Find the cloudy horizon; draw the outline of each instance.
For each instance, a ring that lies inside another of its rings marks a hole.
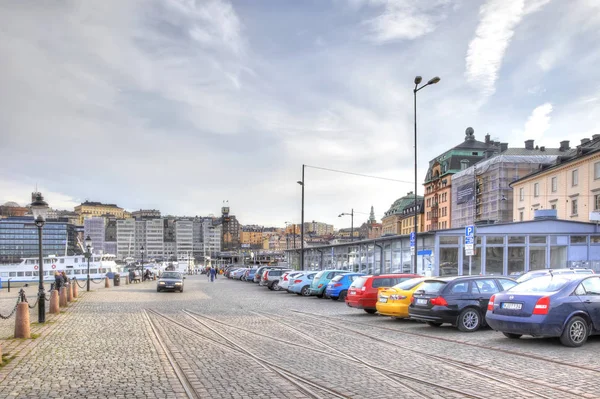
[[[600,131],[597,126],[600,115],[600,47],[596,39],[600,26],[600,2],[590,0],[526,0],[332,0],[286,1],[200,0],[62,1],[43,3],[32,0],[11,0],[0,3],[1,99],[0,202],[13,201],[25,205],[36,185],[54,209],[69,209],[86,200],[116,204],[128,210],[159,209],[164,214],[198,216],[217,215],[225,199],[240,223],[282,227],[285,222],[299,223],[302,164],[397,180],[381,180],[311,168],[306,169],[305,221],[323,221],[341,228],[350,226],[350,218],[338,219],[338,214],[355,209],[355,227],[366,221],[372,205],[379,220],[393,202],[414,189],[412,79],[440,76],[441,82],[418,93],[419,156],[418,161],[419,195],[430,159],[463,142],[465,129],[472,126],[479,141],[489,132],[491,138],[521,148],[525,139],[534,139],[536,145],[557,148],[561,140],[570,140],[572,146]]]

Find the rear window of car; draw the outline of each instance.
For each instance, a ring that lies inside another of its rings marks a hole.
[[[385,287],[391,287],[403,281],[405,281],[409,279],[408,277],[389,277],[385,278],[381,277],[383,278],[374,278],[372,282],[372,287],[374,288]]]
[[[441,291],[447,284],[446,282],[442,281],[425,281],[423,285],[419,289],[422,290],[428,293],[436,293]]]
[[[513,292],[553,292],[557,291],[561,289],[571,280],[567,277],[557,276],[553,276],[550,275],[532,279],[521,283],[509,289],[508,291]]]
[[[351,287],[356,288],[362,288],[367,280],[368,280],[368,278],[367,276],[363,276],[358,278],[351,284]]]
[[[342,275],[339,275],[335,276],[332,280],[332,282],[337,282],[341,280],[344,276]]]
[[[407,280],[395,285],[394,288],[400,289],[403,290],[410,290],[412,289],[423,281],[421,278],[415,278]]]
[[[320,272],[318,272],[315,276],[315,278],[319,279],[323,276],[324,272],[322,271]]]

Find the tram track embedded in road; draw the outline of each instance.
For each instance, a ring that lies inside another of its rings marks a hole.
[[[154,310],[148,309],[147,311],[193,334],[208,340],[222,347],[243,355],[251,359],[264,368],[278,375],[293,385],[299,390],[308,396],[317,399],[323,398],[322,394],[318,395],[306,388],[307,386],[316,389],[333,397],[343,399],[349,399],[348,396],[336,391],[317,382],[313,381],[283,367],[275,364],[250,352],[230,338],[199,320],[194,320],[219,337],[223,342],[207,334],[203,334],[195,329],[170,317],[164,315]]]
[[[437,355],[427,353],[404,346],[396,342],[389,341],[348,327],[343,327],[322,319],[312,314],[296,310],[289,310],[292,312],[304,315],[304,316],[318,320],[320,323],[325,324],[335,329],[346,332],[351,332],[370,339],[379,342],[392,346],[426,358],[439,361],[445,364],[449,364],[455,367],[469,372],[487,380],[492,380],[506,387],[514,388],[542,398],[552,399],[553,397],[523,387],[515,386],[514,381],[518,380],[525,383],[550,389],[579,398],[580,396],[567,389],[555,386],[538,381],[534,381],[495,370],[487,370],[491,373],[492,371],[495,375],[490,374],[477,368],[477,366],[464,362]],[[510,380],[503,380],[497,377],[496,374],[501,374]],[[359,324],[373,327],[384,328],[364,323],[357,323]],[[400,330],[389,328],[384,329],[402,333]],[[451,340],[447,340],[453,343],[462,343],[461,341]],[[419,334],[419,336],[435,338],[424,334]],[[495,349],[481,346],[476,346],[483,349]],[[551,361],[551,359],[542,358],[537,360]],[[562,365],[562,362],[553,362]],[[339,318],[334,318],[337,320],[344,320]],[[588,371],[596,371],[593,368]],[[332,319],[328,315],[327,319]],[[293,319],[297,322],[299,319]],[[310,324],[315,324],[308,322],[304,322]]]

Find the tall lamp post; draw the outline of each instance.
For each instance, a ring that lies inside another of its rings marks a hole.
[[[140,278],[142,283],[143,282],[144,274],[144,269],[143,271],[144,265],[144,246],[142,245],[140,250],[141,256],[141,272]]]
[[[90,289],[90,259],[92,255],[92,241],[89,235],[88,236],[85,240],[85,246],[86,250],[85,254],[84,254],[87,259],[87,290],[89,293]]]
[[[347,215],[351,216],[351,243],[353,240],[353,222],[354,212],[352,207],[351,212],[352,213],[342,213],[337,217],[341,217]]]
[[[298,184],[302,186],[302,190],[301,209],[301,251],[300,256],[301,270],[304,270],[304,193],[305,185],[304,181],[305,171],[305,166],[303,163],[302,168],[302,180],[297,182]]]
[[[417,269],[417,257],[418,251],[417,252],[418,219],[418,212],[419,210],[417,192],[418,185],[417,166],[417,92],[430,85],[438,83],[441,79],[437,76],[431,79],[425,84],[419,87],[422,80],[422,76],[416,76],[414,80],[415,88],[413,89],[414,99],[414,176],[414,183],[415,187],[414,192],[414,200],[415,204],[414,211],[414,231],[415,235],[414,254],[413,273],[416,273]]]
[[[48,213],[49,208],[47,203],[45,202],[41,193],[37,192],[35,195],[35,199],[30,206],[35,220],[35,224],[38,228],[39,270],[39,280],[38,303],[38,323],[42,324],[45,323],[45,294],[43,278],[44,278],[43,263],[43,252],[42,229],[45,223]]]

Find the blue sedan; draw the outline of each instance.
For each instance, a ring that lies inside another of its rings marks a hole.
[[[364,275],[364,273],[349,273],[335,276],[327,285],[326,290],[326,296],[333,300],[337,300],[339,299],[343,301],[345,300],[348,290],[353,281],[358,277]]]
[[[486,322],[493,329],[501,332],[508,338],[517,339],[524,335],[529,335],[535,337],[560,337],[561,343],[566,346],[577,347],[582,346],[591,334],[600,334],[600,275],[562,275],[554,276],[550,274],[524,282],[491,297],[486,315]]]

